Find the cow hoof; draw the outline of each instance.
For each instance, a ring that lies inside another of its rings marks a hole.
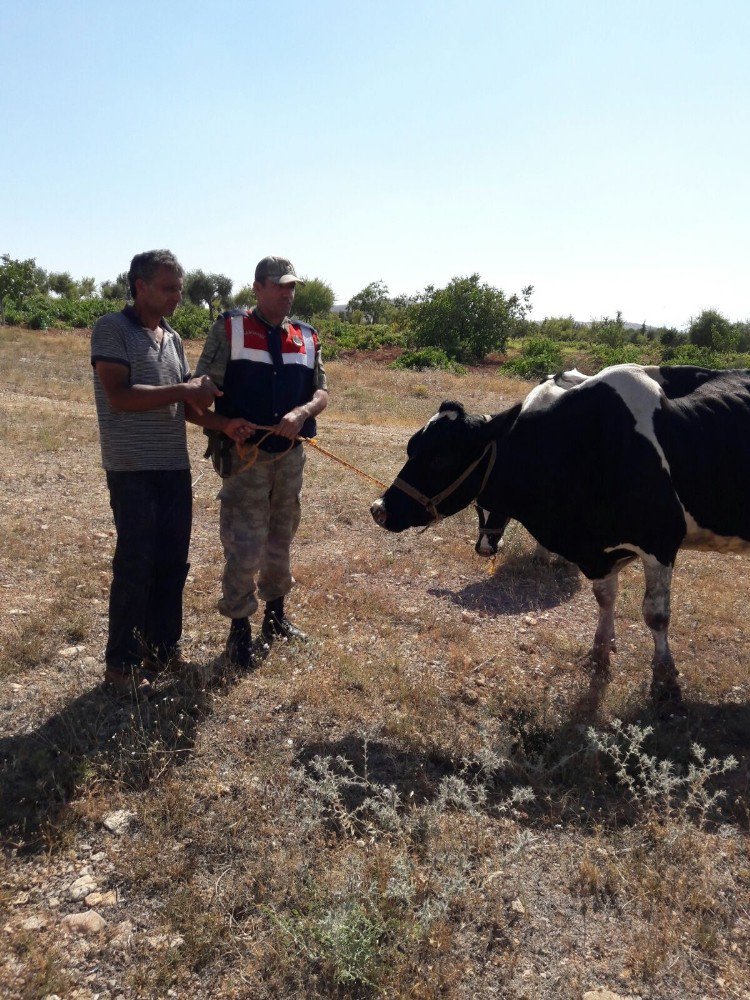
[[[667,710],[680,708],[682,705],[682,694],[680,686],[674,678],[654,678],[651,685],[650,692],[652,699],[661,707]]]
[[[590,672],[592,678],[592,682],[603,683],[609,682],[611,678],[610,662],[608,657],[604,657],[592,650],[585,655],[583,663],[585,668]]]

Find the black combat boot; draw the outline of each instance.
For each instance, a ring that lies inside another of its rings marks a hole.
[[[250,670],[253,666],[251,631],[248,617],[232,619],[229,634],[227,639],[225,652],[227,661],[240,670]]]
[[[289,640],[306,641],[309,637],[289,621],[284,612],[284,597],[272,600],[266,603],[262,627],[262,634],[265,641],[269,643],[278,638],[283,638]]]

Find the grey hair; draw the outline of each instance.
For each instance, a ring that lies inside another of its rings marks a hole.
[[[184,269],[172,252],[164,249],[139,253],[133,257],[128,274],[128,279],[131,295],[135,300],[136,290],[136,282],[139,278],[147,282],[151,280],[159,268],[166,267],[172,270],[180,277],[184,277]]]

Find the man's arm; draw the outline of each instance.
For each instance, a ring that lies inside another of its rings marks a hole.
[[[104,390],[111,407],[116,411],[141,412],[152,410],[178,402],[182,402],[200,414],[210,407],[215,397],[222,394],[208,376],[166,386],[130,385],[127,365],[111,361],[99,361],[95,362],[95,371]]]

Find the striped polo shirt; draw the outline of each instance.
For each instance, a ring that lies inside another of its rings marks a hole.
[[[111,407],[103,387],[94,371],[94,390],[99,428],[103,467],[108,471],[180,470],[189,468],[183,403],[174,403],[151,410],[138,412],[117,411]],[[122,312],[106,314],[95,323],[91,339],[91,363],[95,366],[98,361],[117,363],[127,367],[130,385],[164,386],[183,382],[191,377],[180,336],[163,319],[159,322],[165,332],[159,346],[150,330],[144,327],[132,307],[126,307]]]

